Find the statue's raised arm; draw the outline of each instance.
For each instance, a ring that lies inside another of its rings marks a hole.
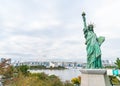
[[[84,11],[82,14],[82,16],[84,24],[84,29],[87,29],[86,20],[85,15],[86,15]]]
[[[82,15],[84,26],[83,33],[84,31],[84,37],[87,38],[88,30],[87,23],[86,25],[86,20],[85,15],[86,15],[83,11]]]

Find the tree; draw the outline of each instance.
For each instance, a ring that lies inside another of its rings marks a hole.
[[[118,57],[115,63],[118,69],[120,69],[120,59]]]
[[[4,61],[0,62],[0,75],[2,75],[6,78],[8,78],[12,77],[13,71],[14,73],[14,69],[13,66],[8,62],[12,60],[10,59],[4,59]]]
[[[81,81],[81,77],[79,75],[78,77],[72,78],[71,82],[75,85],[78,86],[80,85]]]
[[[29,71],[28,72],[29,67],[26,65],[23,65],[19,66],[19,71],[23,73],[22,74],[26,75],[24,76],[28,75]]]

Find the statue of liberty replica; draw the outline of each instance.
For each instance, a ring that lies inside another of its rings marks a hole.
[[[112,86],[110,82],[110,79],[108,75],[107,74],[107,69],[101,69],[102,67],[101,57],[102,53],[101,55],[101,51],[100,47],[105,40],[105,37],[102,36],[98,37],[97,36],[94,31],[94,29],[93,31],[94,25],[92,24],[87,25],[86,22],[85,14],[86,15],[83,11],[82,16],[84,24],[84,30],[83,28],[84,35],[86,42],[85,41],[86,46],[87,56],[87,69],[80,69],[81,75],[81,85],[79,86]]]
[[[106,37],[99,36],[101,37],[97,37],[95,33],[93,27],[94,29],[94,25],[92,24],[87,25],[86,22],[85,14],[86,15],[83,11],[82,16],[84,24],[84,30],[83,28],[84,36],[86,40],[85,44],[86,44],[87,58],[87,68],[90,69],[98,69],[102,68],[101,55],[101,51],[100,47],[103,42],[104,42],[105,38]]]

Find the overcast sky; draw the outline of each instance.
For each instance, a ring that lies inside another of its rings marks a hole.
[[[101,36],[105,36],[105,41],[101,47],[102,53],[102,59],[109,59],[113,60],[117,58],[115,57],[120,57],[120,0],[0,0],[0,57],[11,58],[14,60],[55,60],[66,61],[64,60],[71,61],[81,61],[86,60],[86,49],[84,35],[82,29],[83,31],[83,23],[81,14],[83,11],[86,12],[87,24],[93,23],[95,27],[94,30],[98,37]]]

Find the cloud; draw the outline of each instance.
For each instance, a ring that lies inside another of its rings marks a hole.
[[[29,25],[28,23],[27,28],[29,28],[29,30],[32,29],[32,30],[35,29],[33,30],[38,29],[43,29],[51,27],[60,26],[60,22],[55,20],[53,20],[51,21],[50,19],[48,20],[44,21],[46,20],[42,21],[32,21]]]
[[[84,1],[76,0],[77,1],[67,0],[35,0],[20,0],[16,1],[14,0],[8,1],[4,0],[0,0],[0,27],[1,25],[0,32],[0,45],[1,57],[9,56],[15,59],[20,57],[24,60],[33,59],[61,59],[74,60],[74,58],[81,60],[85,60],[86,58],[86,51],[85,47],[86,47],[84,43],[85,41],[82,29],[83,29],[83,24],[81,16],[82,11],[86,11],[87,23],[91,22],[95,23],[95,31],[98,37],[99,36],[101,35],[106,37],[106,40],[102,46],[103,56],[103,58],[114,57],[119,56],[119,50],[117,45],[119,45],[119,27],[120,29],[119,20],[119,14],[118,8],[120,8],[119,4],[120,2],[119,0],[114,1],[112,0],[106,0],[96,1],[92,2],[88,0]]]
[[[113,1],[109,0],[111,1],[107,0],[106,2],[107,3],[102,6],[104,7],[99,8],[98,11],[97,10],[94,16],[95,16],[95,22],[97,23],[96,27],[99,28],[99,32],[104,35],[108,38],[119,38],[119,36],[118,32],[120,32],[119,27],[120,29],[119,21],[120,23],[120,16],[119,18],[120,12],[118,10],[120,7],[119,5],[120,1],[119,0]],[[111,35],[113,36],[110,36]]]

